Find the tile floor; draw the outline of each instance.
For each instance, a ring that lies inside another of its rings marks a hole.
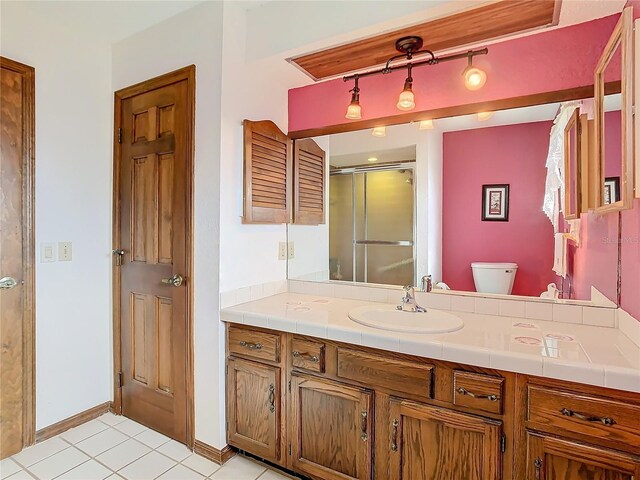
[[[163,435],[124,417],[109,413],[26,449],[15,455],[0,462],[0,479],[23,480],[50,480],[54,479],[83,480],[153,480],[205,480],[286,480],[291,478],[252,459],[237,455],[222,466],[190,451],[183,445]]]

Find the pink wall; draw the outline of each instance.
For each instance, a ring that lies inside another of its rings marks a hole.
[[[640,199],[635,199],[633,209],[622,212],[622,221],[621,236],[622,240],[621,251],[621,307],[635,318],[640,321]]]
[[[414,90],[416,97],[416,112],[545,92],[561,90],[593,84],[593,72],[597,61],[620,15],[613,15],[602,19],[489,45],[489,55],[474,58],[474,64],[486,70],[488,77],[486,85],[480,91],[472,92],[464,87],[461,74],[465,66],[464,60],[417,68],[414,71]],[[349,123],[344,117],[350,98],[348,91],[352,86],[352,82],[345,84],[341,78],[289,90],[289,131],[293,131]],[[360,82],[363,119],[382,118],[400,113],[395,106],[406,72],[400,71],[391,74],[364,78]]]
[[[443,279],[452,289],[475,291],[470,263],[476,261],[499,262],[516,262],[519,266],[512,294],[539,296],[556,277],[551,270],[553,261],[553,227],[541,209],[546,175],[545,162],[548,151],[551,122],[540,122],[445,133],[443,139]],[[481,221],[481,200],[482,184],[510,184],[510,213],[508,222]]]

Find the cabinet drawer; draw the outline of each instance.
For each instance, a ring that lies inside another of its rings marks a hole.
[[[396,392],[408,393],[412,395],[429,399],[433,398],[432,388],[434,365],[423,365],[412,362],[388,358],[357,351],[339,348],[337,374],[341,378],[348,379],[383,388]]]
[[[555,433],[559,430],[576,433],[625,444],[640,445],[640,406],[581,394],[554,390],[530,385],[528,389],[528,403],[527,420],[535,424],[535,428],[546,430]]]
[[[245,357],[276,362],[280,362],[280,335],[262,332],[230,326],[228,330],[228,348],[230,354],[239,355]]]
[[[503,396],[502,392],[504,379],[492,376],[460,371],[454,371],[454,381],[453,404],[485,412],[497,414],[502,414],[503,408]]]
[[[291,357],[292,355],[292,364],[294,367],[320,373],[325,373],[325,347],[324,343],[295,338],[295,336],[292,340]]]

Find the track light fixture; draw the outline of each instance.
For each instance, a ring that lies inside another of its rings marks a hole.
[[[363,77],[390,73],[397,70],[406,69],[407,75],[403,89],[399,96],[396,106],[400,111],[409,111],[414,109],[416,105],[413,85],[412,68],[427,65],[435,65],[442,62],[468,58],[468,64],[463,73],[465,86],[470,90],[479,90],[486,82],[487,76],[484,71],[472,65],[473,56],[489,54],[487,48],[439,57],[435,56],[433,52],[427,49],[422,49],[423,41],[421,37],[410,36],[397,39],[395,46],[401,55],[391,56],[383,68],[363,72],[343,77],[344,82],[354,80],[354,88],[350,90],[352,94],[351,101],[347,109],[346,119],[361,119],[361,107],[359,103],[359,91],[358,80]],[[427,55],[427,58],[413,61],[414,57]],[[391,65],[398,60],[405,60],[405,62],[397,65]]]
[[[354,82],[354,88],[350,91],[352,94],[351,101],[347,109],[347,114],[346,112],[345,118],[350,119],[361,119],[361,107],[359,103],[359,94],[360,90],[358,84],[358,76],[356,76]]]

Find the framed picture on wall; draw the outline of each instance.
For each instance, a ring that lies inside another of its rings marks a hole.
[[[604,198],[603,204],[609,204],[614,203],[620,201],[620,177],[606,177],[604,185]]]
[[[508,221],[509,217],[509,184],[491,184],[491,185],[482,185],[482,221]]]

